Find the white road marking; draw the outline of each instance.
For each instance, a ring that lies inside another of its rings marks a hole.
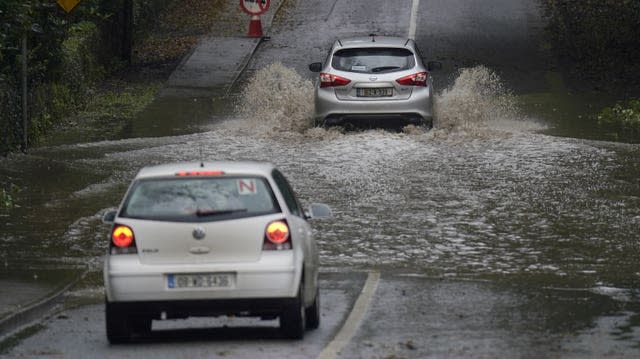
[[[415,40],[416,31],[417,25],[417,18],[420,1],[421,0],[413,0],[411,14],[408,38]]]
[[[338,354],[350,341],[355,334],[362,321],[377,287],[380,277],[380,272],[369,272],[368,276],[363,288],[343,326],[335,337],[322,352],[318,355],[317,359],[334,359]]]

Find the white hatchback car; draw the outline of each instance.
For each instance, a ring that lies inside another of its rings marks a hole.
[[[103,221],[112,225],[109,247],[104,263],[104,279],[106,294],[106,332],[110,343],[126,342],[135,334],[145,334],[151,330],[152,320],[220,315],[255,316],[265,319],[279,319],[282,332],[289,338],[302,338],[306,329],[318,328],[320,319],[318,272],[318,251],[307,219],[331,216],[331,210],[325,204],[311,204],[307,213],[302,209],[290,185],[282,173],[271,164],[254,162],[218,162],[214,163],[181,163],[142,168],[132,182],[119,209],[106,212]]]
[[[430,72],[441,68],[441,63],[434,61],[425,64],[413,39],[372,35],[368,37],[359,37],[342,39],[335,41],[324,63],[317,62],[309,65],[310,71],[320,73],[315,88],[314,104],[314,121],[316,126],[348,125],[362,127],[400,127],[411,124],[432,128],[434,120],[433,101],[435,93]]]

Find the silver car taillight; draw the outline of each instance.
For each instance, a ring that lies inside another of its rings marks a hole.
[[[428,73],[426,72],[420,72],[410,75],[406,76],[396,80],[396,82],[400,84],[400,85],[411,86],[417,86],[426,87],[427,85],[427,81]]]
[[[320,73],[320,87],[323,88],[330,87],[345,86],[351,82],[351,80],[335,75],[327,73]]]

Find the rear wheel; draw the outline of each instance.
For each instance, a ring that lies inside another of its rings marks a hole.
[[[317,329],[320,324],[320,295],[319,288],[316,288],[315,298],[313,304],[309,307],[305,309],[306,323],[306,329]]]
[[[294,339],[303,339],[306,327],[305,321],[306,321],[304,302],[302,296],[303,288],[303,283],[300,283],[298,294],[294,301],[284,309],[279,318],[280,324],[280,329],[287,338]]]
[[[131,324],[127,315],[123,312],[117,309],[117,307],[106,301],[106,309],[105,313],[107,338],[111,344],[116,344],[125,343],[130,340],[132,332]]]

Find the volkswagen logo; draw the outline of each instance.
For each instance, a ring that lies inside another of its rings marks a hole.
[[[199,240],[203,239],[206,235],[206,234],[205,230],[201,227],[197,227],[192,231],[192,235],[194,239]]]

